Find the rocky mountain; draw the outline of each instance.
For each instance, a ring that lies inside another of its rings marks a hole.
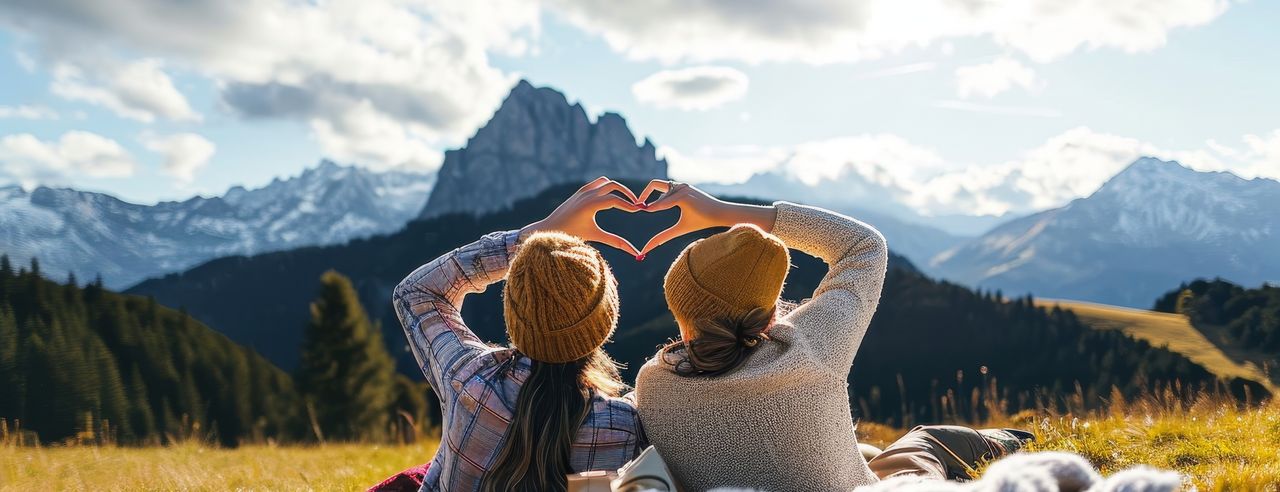
[[[123,288],[148,277],[181,270],[220,256],[251,254],[306,246],[342,243],[351,239],[397,230],[418,213],[431,190],[435,176],[401,172],[379,173],[326,161],[290,179],[277,179],[264,187],[251,190],[236,186],[220,197],[197,197],[179,202],[164,202],[153,205],[132,204],[105,194],[67,189],[40,187],[30,191],[14,186],[0,188],[0,251],[19,262],[37,256],[45,273],[59,278],[71,271],[84,280],[100,274],[108,287]]]
[[[1006,294],[1031,293],[1041,297],[1067,298],[1146,308],[1170,286],[1198,277],[1221,277],[1246,286],[1280,280],[1280,181],[1261,178],[1247,180],[1226,172],[1197,172],[1174,162],[1142,157],[1087,197],[1075,200],[1068,205],[1014,220],[932,259],[931,271],[945,278],[975,286],[1002,289]]]
[[[667,176],[667,162],[656,158],[654,145],[647,139],[639,146],[622,117],[615,113],[604,113],[593,124],[580,104],[570,104],[562,93],[550,88],[536,88],[524,80],[516,85],[489,122],[468,140],[465,147],[447,152],[438,174],[438,185],[420,214],[424,217],[433,217],[453,212],[480,214],[503,210],[520,199],[530,197],[554,185],[568,183],[581,183],[602,175],[617,179],[643,181]]]

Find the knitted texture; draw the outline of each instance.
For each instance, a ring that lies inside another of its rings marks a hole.
[[[770,309],[776,304],[789,268],[789,255],[787,247],[781,239],[750,224],[740,224],[728,230],[694,242],[684,249],[670,268],[664,280],[664,291],[668,306],[681,327],[693,334],[694,320],[727,318],[737,319],[756,308]]]
[[[550,363],[565,363],[580,359],[590,354],[608,340],[615,329],[619,311],[619,304],[616,283],[607,263],[598,251],[576,237],[556,232],[540,232],[532,235],[524,241],[511,263],[503,293],[505,319],[508,336],[517,349],[535,360]]]
[[[857,447],[846,382],[852,362],[878,302],[887,266],[887,247],[881,234],[865,224],[830,211],[779,202],[773,233],[788,246],[824,260],[830,268],[810,300],[782,318],[770,329],[770,339],[759,346],[740,366],[727,374],[711,377],[684,377],[675,373],[670,361],[655,356],[640,369],[636,386],[639,411],[649,440],[662,454],[676,478],[691,492],[721,487],[743,487],[774,491],[847,490],[876,481]],[[732,285],[745,286],[759,279],[743,276]]]

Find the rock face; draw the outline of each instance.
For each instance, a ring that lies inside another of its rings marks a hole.
[[[1096,193],[1059,208],[1011,221],[984,235],[933,258],[930,271],[948,279],[975,286],[1001,289],[1007,294],[1031,293],[1037,296],[1067,298],[1147,308],[1163,293],[1195,278],[1220,277],[1249,286],[1280,280],[1280,182],[1262,178],[1247,180],[1225,172],[1198,172],[1174,163],[1143,157],[1107,182]]]
[[[117,290],[152,276],[182,270],[219,256],[250,254],[307,246],[341,243],[359,237],[396,231],[417,214],[428,195],[435,176],[400,172],[379,173],[326,161],[290,180],[276,180],[262,188],[250,190],[234,186],[224,196],[145,205],[128,203],[106,194],[41,187],[28,192],[17,186],[0,188],[0,253],[8,254],[16,264],[25,264],[31,256],[40,259],[42,271],[60,281],[69,271],[84,281],[100,274],[106,285]]]
[[[536,88],[523,80],[516,85],[489,122],[476,133],[463,148],[446,152],[444,162],[438,173],[437,185],[422,212],[421,217],[433,217],[448,213],[460,212],[478,215],[505,209],[519,199],[530,197],[553,185],[582,182],[604,175],[617,179],[644,180],[667,177],[667,163],[656,158],[654,145],[647,139],[639,146],[622,117],[615,113],[604,113],[592,124],[580,104],[570,105],[563,94],[550,88]]]

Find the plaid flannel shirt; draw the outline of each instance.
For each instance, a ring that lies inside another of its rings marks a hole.
[[[465,325],[461,317],[462,301],[467,294],[483,292],[488,285],[503,280],[520,238],[519,231],[493,232],[477,241],[446,254],[416,269],[396,287],[392,301],[418,365],[439,397],[443,414],[442,439],[421,490],[477,490],[483,477],[502,449],[520,389],[530,373],[530,360],[513,349],[494,347],[483,342]],[[589,413],[577,434],[571,453],[571,466],[574,471],[615,470],[634,458],[644,445],[634,400],[593,395]]]

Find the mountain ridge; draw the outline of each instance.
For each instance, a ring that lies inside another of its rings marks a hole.
[[[1169,287],[1190,278],[1219,276],[1249,285],[1280,279],[1280,219],[1267,210],[1280,210],[1280,182],[1264,178],[1244,179],[1228,172],[1198,172],[1174,162],[1145,157],[1135,161],[1087,197],[1076,199],[1064,206],[1012,220],[979,237],[935,256],[929,263],[930,271],[948,279],[976,287],[999,289],[1011,294],[1032,293],[1038,296],[1073,299],[1132,307],[1146,307]]]
[[[379,173],[326,160],[294,177],[274,180],[262,188],[231,187],[224,195],[210,197],[196,196],[180,201],[165,201],[150,205],[131,203],[105,193],[41,186],[28,191],[16,185],[0,188],[0,251],[18,260],[37,256],[52,275],[63,275],[70,271],[83,279],[101,275],[108,287],[121,288],[148,277],[177,271],[216,257],[239,254],[248,254],[318,244],[330,244],[397,229],[414,216],[425,200],[434,179],[432,175],[394,171]]]

